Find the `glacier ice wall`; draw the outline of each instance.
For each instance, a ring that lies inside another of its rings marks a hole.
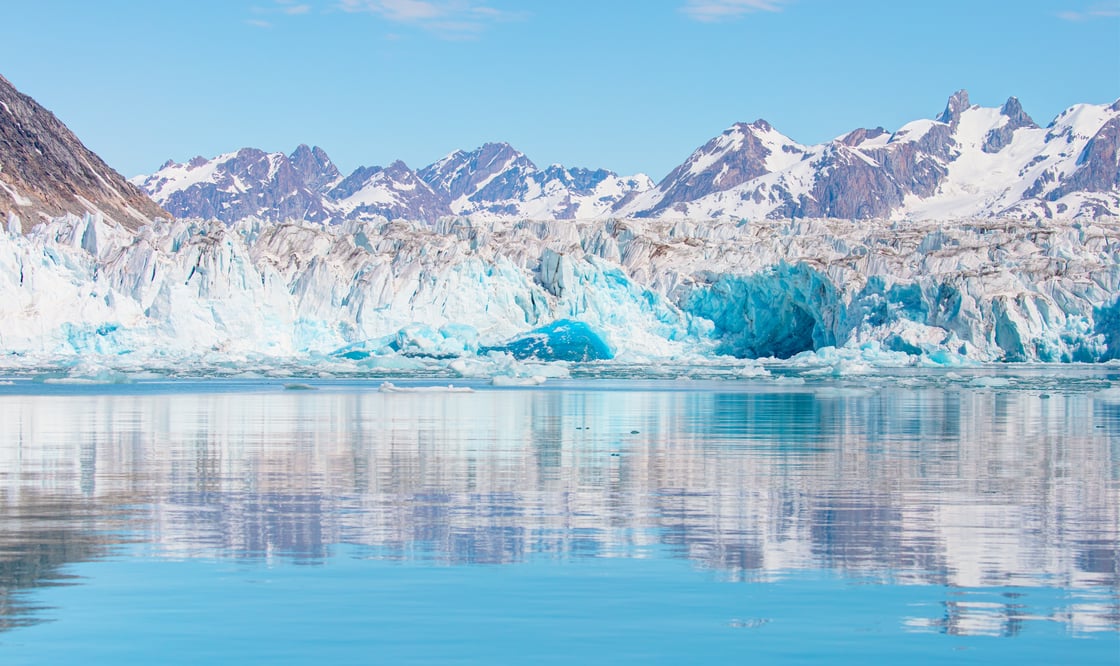
[[[666,358],[702,358],[721,353],[742,358],[783,357],[834,347],[878,349],[919,360],[971,359],[981,361],[1101,361],[1120,357],[1120,221],[1038,222],[989,221],[888,223],[817,220],[749,223],[643,220],[485,222],[449,218],[434,226],[404,222],[355,222],[329,227],[308,223],[277,224],[248,220],[233,225],[196,221],[157,222],[133,234],[96,216],[59,218],[24,235],[0,232],[0,345],[8,365],[90,355],[169,362],[186,357],[227,358],[324,356],[355,359],[391,355],[448,358],[490,353],[562,320],[579,322],[616,360],[642,362]]]

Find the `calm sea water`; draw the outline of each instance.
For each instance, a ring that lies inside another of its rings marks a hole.
[[[0,664],[396,663],[1118,663],[1120,659],[1120,398],[1108,369],[998,377],[937,374],[807,382],[574,380],[505,390],[474,384],[475,392],[379,392],[378,382],[324,381],[286,388],[281,381],[148,381],[112,386],[57,385],[18,379],[0,388]]]

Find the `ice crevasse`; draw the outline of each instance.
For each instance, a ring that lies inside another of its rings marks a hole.
[[[134,233],[92,215],[56,219],[28,233],[0,232],[0,350],[9,366],[92,355],[154,362],[193,357],[319,357],[360,364],[387,358],[459,359],[499,355],[544,361],[636,362],[723,356],[779,359],[846,349],[917,363],[981,361],[1097,362],[1120,358],[1120,220],[1055,221],[973,220],[948,223],[815,220],[742,222],[645,220],[484,222],[448,218],[434,225],[404,222],[356,222],[335,226],[301,223],[158,221]]]

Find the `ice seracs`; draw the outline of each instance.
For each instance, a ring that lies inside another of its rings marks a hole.
[[[517,374],[516,363],[550,361],[646,364],[654,362],[706,363],[715,358],[799,358],[807,352],[847,370],[890,364],[1002,361],[1094,362],[1120,358],[1120,221],[970,221],[956,223],[819,220],[740,222],[663,220],[543,221],[347,222],[343,224],[179,221],[154,223],[135,234],[98,216],[63,218],[24,234],[0,233],[0,338],[8,364],[104,355],[113,363],[174,366],[184,359],[313,359],[354,369],[409,372],[433,366],[480,375],[479,363]]]

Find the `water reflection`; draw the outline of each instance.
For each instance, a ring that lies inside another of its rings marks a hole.
[[[797,571],[827,569],[882,582],[934,584],[963,589],[992,588],[997,598],[955,599],[907,621],[918,630],[1014,635],[1028,613],[1006,590],[1034,586],[1113,591],[1103,597],[1066,604],[1057,620],[1086,631],[1120,627],[1120,489],[1116,406],[1083,394],[1039,395],[945,388],[864,390],[708,391],[485,390],[472,394],[387,394],[329,386],[314,392],[9,395],[0,404],[0,496],[5,516],[0,542],[0,628],[27,619],[17,591],[53,580],[61,563],[98,557],[125,539],[146,545],[152,555],[175,557],[289,558],[308,563],[324,561],[340,543],[368,546],[384,557],[458,564],[501,564],[543,557],[683,557],[737,580],[775,580]]]

